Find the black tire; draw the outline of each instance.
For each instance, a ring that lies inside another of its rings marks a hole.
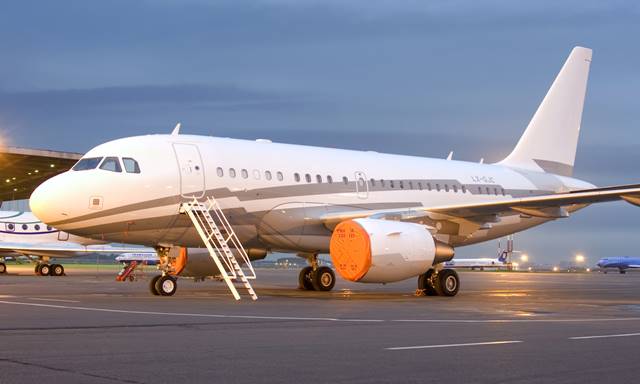
[[[620,269],[619,273],[622,274],[626,274],[626,270],[622,269]]]
[[[54,276],[60,276],[64,275],[64,268],[62,265],[58,264],[54,264],[52,265],[51,266],[51,275]]]
[[[312,279],[313,267],[309,266],[302,269],[299,274],[298,283],[298,288],[302,290],[314,290],[314,288],[312,283]]]
[[[156,282],[163,276],[159,275],[155,275],[151,280],[149,284],[149,288],[151,293],[156,296],[160,296],[160,292],[156,289]]]
[[[0,274],[2,274],[6,273],[6,264],[4,263],[0,263]]]
[[[443,269],[437,274],[438,286],[437,290],[439,295],[453,297],[458,293],[460,286],[460,280],[457,272],[451,269]]]
[[[168,275],[163,275],[157,280],[155,284],[155,288],[161,296],[170,296],[174,295],[177,289],[177,279],[172,276]]]
[[[418,277],[418,289],[423,290],[426,296],[437,296],[438,294],[433,284],[432,276],[435,270],[431,269],[426,272]]]
[[[317,291],[328,291],[332,290],[335,285],[335,274],[331,268],[324,266],[322,266],[313,271],[312,276],[312,282],[313,288]]]
[[[50,275],[52,270],[50,265],[48,264],[41,264],[39,268],[39,274],[43,276],[48,276]]]
[[[34,268],[34,272],[36,275],[40,275],[40,268],[41,264],[39,263],[37,263]]]

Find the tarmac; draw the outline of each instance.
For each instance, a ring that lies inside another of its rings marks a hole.
[[[236,303],[222,282],[180,280],[177,293],[171,297],[151,296],[147,284],[154,272],[148,271],[135,282],[116,282],[114,269],[97,270],[67,266],[67,277],[36,277],[27,269],[12,269],[0,278],[0,383],[274,383],[391,383],[565,383],[638,382],[636,368],[640,362],[640,274],[461,272],[461,292],[455,297],[415,297],[415,280],[382,286],[350,283],[339,280],[333,292],[309,292],[296,290],[298,270],[259,269],[254,286],[260,298],[254,302],[247,297]]]

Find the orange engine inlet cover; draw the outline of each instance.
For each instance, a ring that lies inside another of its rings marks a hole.
[[[352,220],[347,220],[338,224],[334,230],[330,242],[330,255],[335,268],[341,276],[347,280],[354,281],[360,280],[368,271],[371,265],[371,245],[369,235],[365,229],[356,222]]]

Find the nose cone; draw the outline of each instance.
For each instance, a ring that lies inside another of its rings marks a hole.
[[[39,219],[48,224],[52,224],[66,217],[69,200],[65,192],[71,186],[64,181],[66,174],[61,174],[46,181],[36,188],[31,195],[29,202],[31,210]]]

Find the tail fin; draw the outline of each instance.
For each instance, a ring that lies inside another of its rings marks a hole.
[[[513,151],[503,160],[499,164],[511,167],[552,173],[567,176],[572,176],[578,140],[592,52],[590,48],[574,47],[560,71]]]
[[[498,261],[502,263],[506,263],[507,259],[508,252],[507,251],[503,251],[500,255],[498,259]]]

